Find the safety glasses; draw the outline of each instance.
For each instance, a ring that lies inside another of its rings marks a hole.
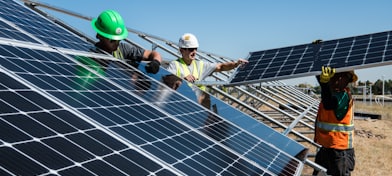
[[[197,51],[197,48],[183,48],[183,49],[188,51],[191,52],[195,50]]]
[[[119,43],[121,41],[119,40],[115,40],[109,39],[109,42],[112,43]]]

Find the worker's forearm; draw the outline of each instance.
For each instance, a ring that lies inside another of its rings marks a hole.
[[[225,62],[227,63],[223,63],[221,67],[221,71],[226,71],[231,70],[237,67],[237,65],[238,67],[240,63],[238,62]]]

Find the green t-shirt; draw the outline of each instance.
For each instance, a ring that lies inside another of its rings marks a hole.
[[[334,109],[335,114],[337,118],[338,119],[342,119],[346,114],[348,110],[349,104],[349,97],[347,92],[337,92],[332,95],[336,97],[338,101],[338,105],[337,105],[336,109]]]

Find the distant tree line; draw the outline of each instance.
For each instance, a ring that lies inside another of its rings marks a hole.
[[[373,83],[369,81],[363,82],[359,81],[358,84],[358,86],[364,86],[368,87],[371,86],[372,93],[375,95],[382,95],[382,93],[383,81],[379,79],[374,83]],[[384,94],[389,95],[391,94],[392,90],[392,80],[385,80],[384,83]],[[367,89],[367,93],[369,93],[370,89]]]

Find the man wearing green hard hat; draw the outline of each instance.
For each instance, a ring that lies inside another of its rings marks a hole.
[[[162,62],[161,56],[158,52],[151,50],[146,50],[142,48],[137,47],[127,43],[121,42],[120,41],[128,37],[128,32],[123,20],[119,13],[113,10],[106,10],[101,13],[98,18],[94,18],[91,22],[93,29],[97,32],[96,37],[99,41],[94,45],[97,47],[111,54],[118,59],[122,59],[131,65],[137,68],[141,61],[151,61],[145,66],[146,72],[155,74],[159,71],[161,60]]]

